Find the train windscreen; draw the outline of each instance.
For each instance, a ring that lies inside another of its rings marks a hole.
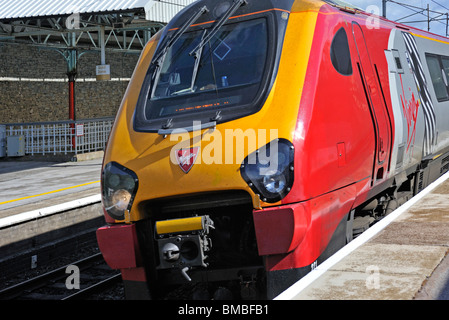
[[[145,116],[147,120],[152,120],[200,112],[204,110],[219,110],[233,106],[249,104],[258,93],[266,64],[268,45],[267,21],[263,18],[225,25],[206,43],[202,43],[210,29],[193,31],[184,33],[164,54],[157,67],[153,67],[152,84],[148,90]]]

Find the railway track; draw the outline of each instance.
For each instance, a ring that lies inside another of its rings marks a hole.
[[[65,300],[86,299],[93,295],[98,294],[117,284],[122,280],[120,274],[115,270],[111,270],[104,261],[101,253],[98,253],[72,263],[14,285],[0,291],[0,300]]]

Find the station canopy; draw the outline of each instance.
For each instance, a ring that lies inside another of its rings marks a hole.
[[[38,46],[58,48],[76,47],[88,50],[99,50],[100,29],[102,28],[106,38],[107,49],[138,53],[152,35],[165,25],[174,15],[186,6],[194,2],[193,0],[79,0],[0,0],[0,42],[18,42],[27,43]]]

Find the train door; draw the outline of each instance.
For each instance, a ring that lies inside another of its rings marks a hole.
[[[365,91],[367,102],[369,106],[376,134],[375,149],[375,158],[374,162],[372,184],[385,178],[389,167],[389,161],[391,141],[391,127],[390,120],[386,106],[382,99],[382,93],[379,86],[377,74],[366,45],[364,34],[360,26],[357,22],[352,22],[352,27],[353,35],[357,50],[359,60],[357,63],[358,69]]]

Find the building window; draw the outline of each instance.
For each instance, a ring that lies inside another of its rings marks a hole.
[[[349,47],[347,35],[345,30],[342,26],[336,33],[332,42],[330,52],[331,60],[334,67],[340,74],[345,75],[352,75],[352,66]]]

